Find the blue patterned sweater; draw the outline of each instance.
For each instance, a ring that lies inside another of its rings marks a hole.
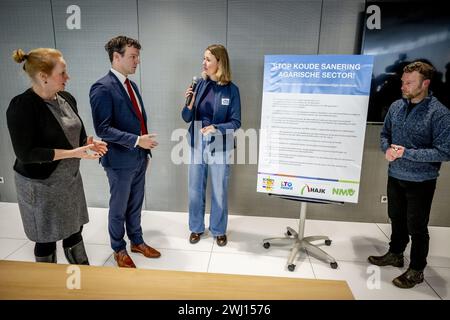
[[[450,160],[450,110],[437,100],[430,91],[429,95],[407,113],[408,100],[402,99],[395,101],[391,106],[386,116],[381,134],[381,148],[384,154],[391,144],[401,145],[406,148],[403,156],[389,163],[388,175],[398,179],[409,181],[423,181],[438,178],[441,162]]]

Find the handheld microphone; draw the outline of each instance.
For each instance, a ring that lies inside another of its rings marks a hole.
[[[192,90],[194,93],[198,82],[198,79],[195,75],[192,79],[191,88],[192,86]],[[186,99],[186,104],[184,105],[188,106],[190,105],[193,95],[194,94],[190,94]]]

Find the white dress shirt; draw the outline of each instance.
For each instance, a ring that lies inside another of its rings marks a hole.
[[[129,95],[127,86],[126,86],[125,82],[127,78],[127,77],[118,71],[112,68],[110,70],[118,79],[122,84],[124,88],[128,95]],[[142,112],[142,108],[140,104],[140,102],[136,93],[132,85],[131,88],[132,89],[137,101],[138,106],[140,111]],[[139,135],[134,146],[136,147],[138,145],[139,141]]]
[[[124,88],[128,95],[129,95],[127,87],[125,83],[127,77],[118,71],[112,68],[110,70],[119,80],[122,84]],[[131,87],[136,98],[138,105],[140,111],[142,112],[142,108],[139,100],[135,90],[134,89],[132,85],[131,86]]]

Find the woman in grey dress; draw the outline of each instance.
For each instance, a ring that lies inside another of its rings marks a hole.
[[[78,114],[76,100],[64,89],[69,77],[66,71],[66,64],[60,51],[48,48],[37,48],[26,54],[20,49],[14,51],[13,57],[16,62],[21,63],[25,61],[23,68],[31,79],[32,87],[12,99],[7,111],[7,122],[16,158],[14,166],[18,203],[26,235],[32,241],[36,242],[34,251],[37,262],[56,262],[56,242],[62,240],[66,257],[70,264],[89,264],[81,234],[83,225],[89,221],[86,202],[79,167],[81,159],[97,159],[107,152],[106,143],[87,136],[81,119]]]

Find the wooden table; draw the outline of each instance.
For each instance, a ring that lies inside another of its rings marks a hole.
[[[343,300],[354,299],[346,281],[322,280],[259,276],[235,275],[198,272],[169,271],[140,269],[127,269],[112,267],[78,266],[42,263],[10,261],[1,260],[0,265],[0,299],[116,299],[199,300],[287,300],[320,299],[336,299]],[[80,289],[68,289],[67,284],[72,287],[80,286]]]

